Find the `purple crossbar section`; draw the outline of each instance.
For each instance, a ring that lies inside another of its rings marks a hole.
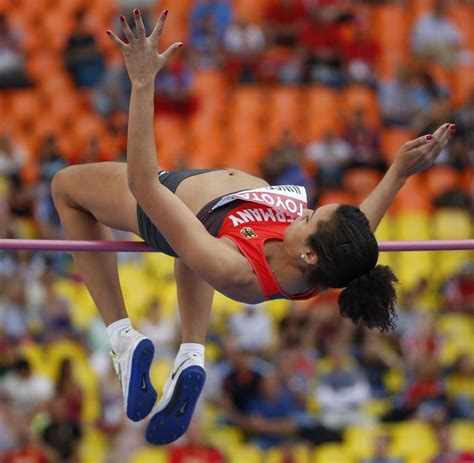
[[[124,241],[78,241],[56,240],[35,240],[13,239],[0,239],[0,250],[27,250],[50,251],[83,251],[106,252],[153,252],[154,250],[144,242]],[[410,251],[431,251],[466,250],[474,250],[474,239],[468,240],[448,240],[426,241],[387,241],[379,243],[379,249],[383,252]]]

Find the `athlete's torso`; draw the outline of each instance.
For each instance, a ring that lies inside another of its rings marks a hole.
[[[269,184],[262,179],[241,171],[233,169],[223,169],[204,173],[196,176],[189,177],[181,182],[176,191],[176,195],[196,214],[207,204],[214,199],[236,191],[265,187]]]

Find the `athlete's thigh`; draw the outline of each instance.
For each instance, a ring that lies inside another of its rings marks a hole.
[[[53,194],[61,195],[71,206],[85,210],[93,215],[100,223],[113,228],[138,234],[139,230],[137,221],[136,202],[128,187],[127,172],[127,164],[118,162],[101,162],[67,167],[61,171],[53,181]]]

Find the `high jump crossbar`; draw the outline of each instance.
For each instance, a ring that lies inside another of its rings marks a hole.
[[[0,250],[10,250],[19,251],[23,250],[32,251],[78,251],[101,252],[157,252],[144,242],[134,241],[86,241],[52,240],[14,239],[0,239]],[[384,252],[411,251],[442,251],[465,250],[474,250],[474,239],[466,240],[435,240],[413,241],[387,241],[379,242],[379,251]]]

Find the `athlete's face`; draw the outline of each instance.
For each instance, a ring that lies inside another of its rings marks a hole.
[[[329,220],[335,211],[339,206],[339,204],[330,204],[328,205],[322,206],[314,210],[308,209],[305,210],[302,216],[293,221],[286,231],[284,239],[285,246],[289,254],[300,258],[303,253],[307,262],[308,263],[315,263],[316,257],[307,244],[309,236],[313,234],[317,228],[319,222],[325,221]]]

